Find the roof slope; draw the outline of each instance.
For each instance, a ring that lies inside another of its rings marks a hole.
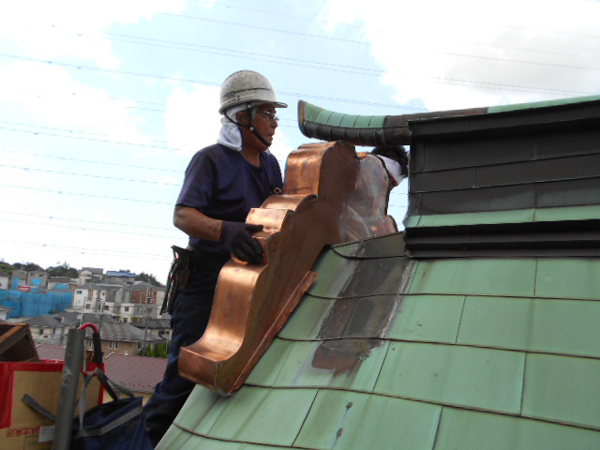
[[[403,256],[401,234],[335,247],[323,254],[315,268],[319,277],[274,343],[252,373],[243,388],[231,398],[223,398],[198,385],[167,436],[161,448],[186,448],[208,442],[209,448],[228,449],[282,448],[337,449],[394,448],[405,449],[498,449],[563,448],[594,449],[600,447],[600,346],[597,329],[600,318],[600,261],[584,259],[521,258],[517,259],[476,258],[460,260],[413,260]]]
[[[600,449],[600,235],[597,228],[599,206],[600,100],[554,106],[412,122],[410,192],[405,236],[397,234],[334,247],[324,252],[314,268],[318,278],[240,390],[228,399],[198,386],[158,448],[263,449],[373,449],[460,450]]]

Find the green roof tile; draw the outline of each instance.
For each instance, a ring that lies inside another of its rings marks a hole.
[[[488,297],[467,297],[461,322],[458,343],[480,346],[541,352],[600,357],[600,342],[598,328],[600,321],[600,309],[594,301],[518,298]]]
[[[600,360],[595,359],[577,358],[552,355],[530,354],[527,358],[527,368],[525,374],[525,387],[523,399],[523,415],[581,425],[594,427],[600,430]]]
[[[437,227],[482,224],[513,223],[524,223],[533,222],[535,213],[534,209],[521,209],[519,210],[498,211],[490,212],[481,212],[431,215],[414,215],[408,216],[404,222],[405,228],[428,227]]]
[[[296,308],[280,332],[279,336],[286,339],[307,340],[317,339],[322,325],[333,305],[334,300],[314,297],[310,295],[305,295],[301,301],[303,306]]]
[[[447,294],[501,295],[516,296],[530,296],[534,294],[534,287],[535,273],[537,261],[533,259],[512,259],[473,258],[469,259],[455,259],[424,261],[419,261],[408,293]]]
[[[161,443],[161,448],[184,450],[198,450],[202,449],[219,450],[286,450],[290,447],[273,446],[269,445],[259,445],[228,441],[222,441],[192,434],[181,434],[181,430],[171,428]]]
[[[360,391],[372,391],[390,342],[378,340],[342,340],[315,342],[295,342],[276,339],[249,376],[247,383],[255,385],[279,387],[329,387],[350,389]]]
[[[317,263],[313,270],[319,274],[315,282],[307,292],[313,296],[333,298],[369,296],[383,294],[396,294],[402,292],[407,279],[406,267],[412,264],[408,258],[390,258],[358,260],[345,258],[333,252],[327,252]],[[327,266],[326,270],[319,270]],[[333,271],[328,270],[333,267]]]
[[[403,297],[394,321],[390,327],[388,335],[390,339],[434,342],[455,343],[458,331],[465,296],[408,295]]]
[[[340,391],[320,391],[310,412],[306,422],[294,445],[302,448],[359,450],[374,449],[410,449],[427,450],[433,448],[441,407],[432,405],[392,398]]]
[[[391,344],[374,392],[405,398],[511,413],[518,413],[520,408],[525,358],[525,354],[514,352],[446,345],[399,342]]]
[[[536,449],[551,450],[597,450],[600,446],[600,433],[593,431],[520,418],[497,415],[473,411],[466,411],[449,408],[444,408],[442,414],[438,436],[436,440],[435,450],[451,450],[455,449],[466,450],[532,450]]]
[[[176,420],[176,424],[197,434],[222,440],[250,442],[259,442],[272,445],[290,445],[296,437],[316,394],[316,389],[275,390],[252,387],[246,387],[229,398],[215,398],[215,393],[197,385]]]
[[[536,295],[540,297],[586,299],[600,300],[600,260],[596,259],[582,258],[565,259],[540,259],[538,265],[538,272],[536,280]]]

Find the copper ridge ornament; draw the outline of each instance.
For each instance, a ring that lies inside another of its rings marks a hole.
[[[265,251],[265,260],[260,265],[250,265],[233,259],[226,263],[219,274],[210,321],[202,338],[190,346],[182,348],[179,358],[179,370],[182,376],[226,396],[239,389],[316,277],[311,268],[324,246],[397,231],[393,218],[386,215],[389,190],[389,180],[381,162],[373,156],[365,154],[357,155],[352,145],[341,142],[304,145],[289,155],[282,195],[273,195],[266,199],[262,206],[251,210],[246,219],[247,223],[264,225],[264,230],[254,235]]]

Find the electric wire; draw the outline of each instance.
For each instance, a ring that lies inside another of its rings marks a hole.
[[[148,225],[123,223],[97,220],[89,220],[78,218],[73,218],[51,215],[46,215],[8,211],[4,211],[0,210],[0,214],[21,216],[60,221],[89,223],[96,225],[98,224],[116,226],[131,228],[138,228],[158,230],[172,230],[172,227],[161,227]]]
[[[8,244],[16,244],[20,247],[32,247],[40,249],[54,249],[71,251],[78,254],[89,254],[115,256],[128,257],[142,257],[153,259],[165,260],[171,256],[167,254],[167,255],[152,253],[136,252],[119,250],[115,250],[103,248],[103,249],[83,247],[74,247],[61,245],[42,243],[44,242],[23,241],[0,239],[0,242]]]
[[[60,190],[40,188],[7,184],[2,183],[0,186],[13,189],[18,189],[32,191],[55,194],[79,196],[103,199],[142,203],[173,206],[173,202],[161,202],[153,200],[140,199],[119,197],[104,195],[79,192],[73,192]]]
[[[145,78],[188,83],[196,83],[211,86],[220,86],[220,83],[212,81],[153,74],[131,71],[113,69],[47,60],[5,53],[0,53],[2,57],[28,61],[45,64],[74,68],[78,70],[86,70],[111,73]],[[504,83],[482,82],[469,80],[451,79],[440,77],[429,77],[437,82],[454,85],[457,84],[461,86],[475,86],[483,89],[500,90],[504,90],[508,89],[519,92],[555,93],[583,95],[590,95],[595,93],[590,91],[583,91],[568,89],[561,89],[541,87],[516,85]],[[400,106],[362,100],[349,99],[320,95],[308,94],[286,91],[278,91],[283,96],[290,96],[296,98],[309,98],[346,103],[384,107],[393,107],[397,108]]]
[[[22,166],[16,166],[4,164],[0,164],[0,168],[3,168],[15,170],[22,170],[26,172],[38,172],[62,175],[76,176],[88,178],[94,178],[115,181],[119,181],[152,184],[169,187],[180,187],[181,183],[175,183],[147,180],[132,179],[119,177],[115,177],[103,175],[98,175],[87,173],[82,173],[70,172],[47,169],[37,168]]]
[[[21,151],[4,149],[0,148],[0,152],[11,153],[25,156],[29,156],[45,158],[57,159],[65,162],[68,161],[105,165],[109,166],[122,167],[130,169],[146,170],[150,170],[164,172],[171,172],[181,174],[185,173],[181,170],[180,170],[157,167],[139,166],[135,165],[95,160],[84,159],[55,155],[49,155],[45,154]]]

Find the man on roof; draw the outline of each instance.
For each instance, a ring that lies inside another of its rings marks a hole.
[[[181,347],[194,343],[202,336],[209,321],[217,278],[222,267],[232,256],[250,264],[257,264],[263,261],[263,250],[251,234],[262,229],[262,225],[252,225],[244,223],[250,209],[261,205],[269,195],[281,192],[282,178],[278,161],[268,150],[278,125],[275,108],[287,108],[286,104],[277,101],[272,85],[263,75],[247,69],[232,74],[222,83],[220,98],[221,129],[217,144],[204,148],[195,154],[186,170],[184,182],[175,207],[174,225],[189,236],[189,244],[186,250],[177,249],[175,268],[168,276],[176,289],[169,289],[169,311],[172,316],[173,335],[166,372],[145,407],[146,426],[151,440],[155,446],[166,432],[196,384],[180,376],[178,370],[178,358]]]

